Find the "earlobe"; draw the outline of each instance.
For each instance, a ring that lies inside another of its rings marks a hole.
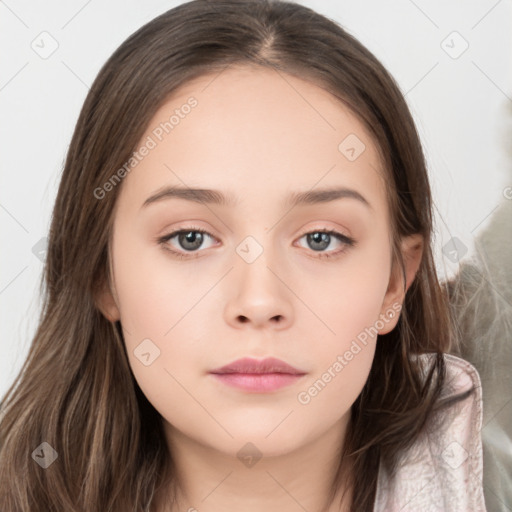
[[[381,315],[388,319],[383,328],[379,330],[379,334],[386,334],[392,330],[397,324],[399,317],[399,312],[404,302],[406,293],[414,280],[422,260],[424,240],[422,234],[414,234],[402,239],[401,246],[401,250],[404,267],[402,268],[398,262],[394,260],[391,276],[384,300]],[[388,314],[393,311],[393,314]]]
[[[113,323],[120,320],[120,312],[112,292],[106,284],[101,288],[96,295],[95,300],[96,305],[106,319]]]

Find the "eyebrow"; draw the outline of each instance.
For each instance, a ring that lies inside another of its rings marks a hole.
[[[238,202],[235,196],[231,194],[225,194],[217,190],[176,186],[170,186],[158,190],[143,202],[142,209],[154,203],[170,199],[177,198],[204,204],[214,204],[224,206],[235,206]],[[351,198],[356,200],[363,204],[369,209],[373,210],[373,208],[366,198],[356,190],[344,187],[338,187],[304,191],[306,192],[296,192],[289,194],[285,200],[285,205],[291,207],[302,205],[306,205],[326,203],[345,198]]]

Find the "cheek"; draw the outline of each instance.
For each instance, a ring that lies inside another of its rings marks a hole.
[[[333,264],[321,273],[304,272],[296,288],[321,322],[317,322],[324,344],[325,350],[331,353],[336,350],[343,349],[343,344],[376,325],[382,311],[382,307],[389,281],[390,260],[382,255],[387,253],[380,246],[372,245],[348,255],[339,265]],[[310,323],[315,321],[312,314]]]
[[[163,249],[120,236],[113,246],[113,261],[115,272],[115,279],[122,324],[134,342],[140,337],[159,339],[170,338],[174,328],[193,306],[198,303],[205,291],[189,266],[170,265]]]
[[[115,283],[125,344],[129,361],[138,384],[151,401],[167,400],[177,384],[166,370],[170,371],[179,379],[179,372],[175,372],[175,368],[183,369],[190,368],[194,352],[194,332],[191,328],[191,319],[197,319],[195,308],[206,291],[197,282],[192,274],[182,269],[171,274],[165,255],[159,255],[155,249],[120,236],[113,244],[113,259]]]
[[[361,391],[367,379],[373,360],[378,330],[381,322],[382,305],[389,279],[389,268],[390,260],[384,258],[382,249],[361,252],[349,259],[322,282],[322,288],[314,288],[311,283],[305,285],[309,290],[303,289],[303,293],[308,293],[309,303],[325,325],[321,325],[315,320],[311,319],[309,332],[314,333],[313,320],[318,326],[318,335],[314,336],[315,371],[307,386],[303,387],[297,398],[297,402],[318,414],[325,414],[334,417],[348,410]]]
[[[361,343],[357,338],[347,343],[340,343],[337,349],[333,349],[323,364],[319,365],[318,369],[297,393],[296,401],[305,418],[314,425],[316,417],[322,417],[327,424],[332,424],[348,411],[360,393],[366,381],[372,365],[375,349],[375,339],[370,338]]]
[[[377,272],[373,277],[381,281],[376,288],[374,279],[360,279],[355,275],[347,276],[338,282],[333,282],[330,289],[331,303],[325,303],[325,307],[322,311],[322,316],[334,333],[322,328],[322,335],[317,336],[313,344],[315,365],[311,378],[301,387],[295,399],[302,413],[305,427],[315,432],[319,426],[317,418],[321,418],[325,424],[334,424],[339,418],[347,413],[365,385],[373,362],[377,336],[376,323],[380,314],[385,283]]]

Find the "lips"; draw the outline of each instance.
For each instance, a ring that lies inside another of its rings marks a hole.
[[[271,357],[259,360],[252,358],[243,358],[211,371],[212,376],[218,381],[232,388],[236,388],[241,391],[249,393],[266,393],[275,392],[281,389],[297,383],[306,373],[296,368],[281,360]]]
[[[304,375],[307,373],[296,368],[281,360],[271,357],[260,360],[249,358],[245,358],[239,359],[219,368],[213,370],[209,373],[218,374],[252,374],[256,375],[260,374],[277,374]]]

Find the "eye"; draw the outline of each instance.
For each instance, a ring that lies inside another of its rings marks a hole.
[[[177,230],[158,239],[158,243],[162,245],[167,250],[181,258],[186,258],[189,256],[182,252],[195,253],[202,246],[205,239],[208,238],[214,238],[207,232],[199,228],[191,227],[190,228]],[[179,250],[175,250],[169,242],[173,241],[174,238]]]
[[[187,258],[196,257],[199,249],[203,246],[205,239],[214,239],[214,237],[206,231],[202,229],[194,227],[190,227],[186,229],[178,229],[156,240],[165,249],[180,259]],[[328,258],[337,256],[356,244],[355,240],[334,230],[324,229],[320,229],[305,233],[298,239],[306,238],[307,243],[318,258]],[[337,241],[342,248],[334,251],[324,252],[331,245],[333,241]],[[174,241],[174,244],[169,242]]]
[[[343,253],[350,247],[355,245],[355,240],[334,230],[320,229],[303,234],[301,238],[306,238],[306,243],[311,247],[313,251],[318,253],[317,256],[321,258],[327,258],[334,257]],[[324,252],[324,250],[330,246],[333,240],[338,242],[342,247],[339,249],[334,251]]]

